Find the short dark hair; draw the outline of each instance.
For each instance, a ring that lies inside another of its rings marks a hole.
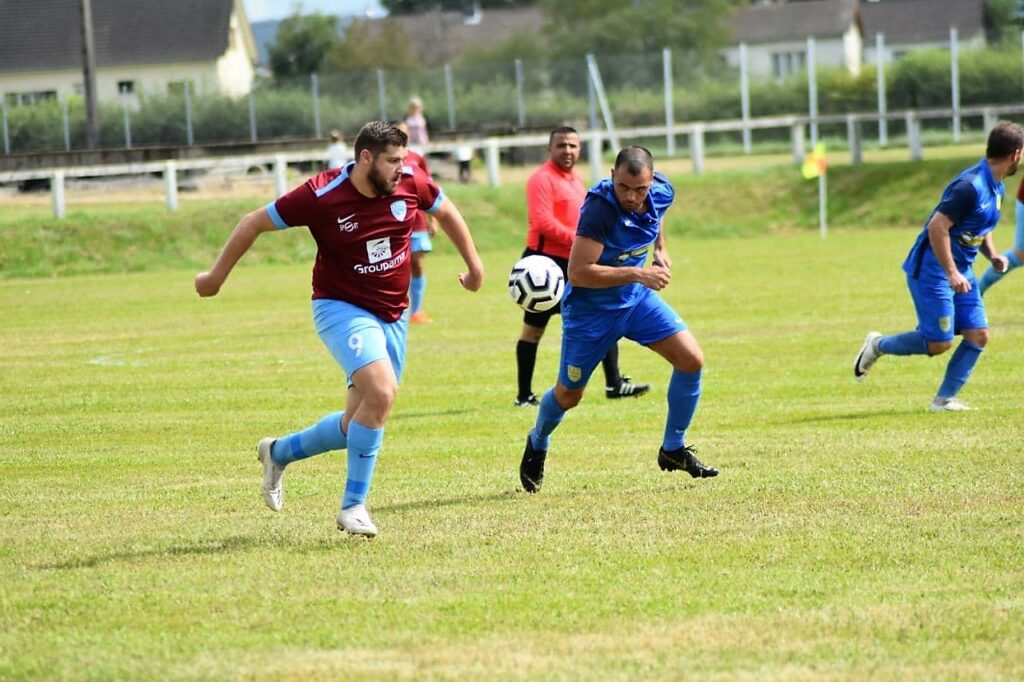
[[[570,126],[559,126],[552,130],[549,136],[549,144],[550,146],[553,142],[555,135],[564,134],[574,134],[578,135],[578,131]]]
[[[650,151],[644,147],[640,146],[632,146],[622,149],[617,155],[614,166],[616,170],[625,165],[628,172],[632,175],[638,175],[642,173],[645,168],[653,172],[654,166],[653,157]]]
[[[1010,156],[1020,149],[1024,148],[1024,131],[1019,124],[1001,120],[992,130],[988,137],[986,152],[986,157],[992,159],[998,159]]]
[[[408,138],[406,134],[391,124],[381,121],[371,121],[361,128],[355,139],[353,147],[354,155],[358,158],[362,150],[368,150],[373,157],[377,157],[389,146],[403,147],[407,146]]]

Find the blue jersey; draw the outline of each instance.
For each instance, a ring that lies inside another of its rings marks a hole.
[[[932,251],[928,237],[927,226],[936,212],[941,212],[953,222],[950,232],[951,252],[958,271],[965,273],[970,269],[986,236],[995,228],[999,220],[1001,204],[1005,189],[1002,182],[996,182],[987,161],[983,160],[977,164],[964,170],[945,188],[939,204],[933,211],[903,264],[904,271],[914,279],[945,279],[946,275]]]
[[[611,178],[602,180],[589,191],[582,207],[576,234],[596,241],[604,245],[597,264],[614,267],[642,267],[645,263],[649,249],[658,237],[663,217],[674,200],[674,190],[668,179],[655,171],[643,212],[625,212],[615,197]],[[567,287],[563,303],[563,316],[571,315],[573,308],[592,310],[611,310],[631,307],[647,288],[637,282],[605,288]]]

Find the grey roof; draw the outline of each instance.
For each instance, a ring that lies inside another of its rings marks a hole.
[[[858,0],[808,0],[799,2],[757,4],[737,10],[732,19],[734,41],[755,44],[799,40],[809,37],[842,36],[851,25],[859,22]]]
[[[865,40],[873,40],[876,33],[883,33],[888,44],[948,41],[950,26],[956,26],[960,38],[972,37],[985,30],[985,0],[883,0],[878,2],[865,2],[861,4],[862,22]]]
[[[220,56],[228,49],[229,23],[235,0],[91,0],[97,67],[210,60]],[[0,72],[79,69],[82,61],[81,19],[80,0],[0,0]]]

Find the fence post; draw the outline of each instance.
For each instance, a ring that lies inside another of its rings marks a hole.
[[[958,40],[957,29],[951,26],[950,31],[951,75],[951,101],[953,112],[953,143],[960,143],[961,124],[960,101],[960,90],[958,56]]]
[[[274,172],[276,196],[280,197],[287,192],[287,164],[284,155],[279,154],[274,156]]]
[[[987,107],[983,109],[983,128],[986,133],[992,130],[998,122],[998,118],[993,110],[993,109]]]
[[[602,177],[604,171],[602,167],[602,140],[600,132],[596,127],[592,127],[587,136],[588,152],[591,174],[591,183],[596,184]]]
[[[500,152],[497,138],[489,138],[486,142],[486,163],[487,167],[489,184],[494,187],[498,187],[501,185],[500,172]]]
[[[816,77],[815,52],[815,39],[812,37],[807,37],[807,66],[808,88],[809,111],[810,125],[810,141],[812,149],[817,144],[819,135],[818,124],[818,101]]]
[[[186,135],[188,147],[194,145],[194,135],[191,100],[191,89],[189,80],[185,80],[183,89],[184,93],[184,98],[186,121]]]
[[[694,124],[691,129],[690,138],[690,148],[694,174],[700,174],[704,172],[704,129],[702,125],[698,124]]]
[[[666,153],[668,157],[674,157],[676,153],[674,129],[675,121],[674,117],[673,88],[672,55],[670,48],[663,48],[662,54],[665,108],[665,120],[667,129],[666,140]]]
[[[805,126],[801,123],[793,123],[791,127],[791,146],[793,159],[794,163],[798,165],[802,164],[806,153],[805,148]]]
[[[745,42],[741,42],[739,46],[740,74],[741,104],[741,112],[743,124],[742,134],[744,154],[750,154],[752,150],[752,136],[750,126],[750,102],[749,81],[748,58],[747,46]]]
[[[62,94],[60,98],[60,102],[62,117],[63,137],[65,150],[69,151],[71,147],[70,142],[69,115],[69,107],[66,94]]]
[[[514,63],[515,69],[516,89],[517,95],[518,123],[520,128],[525,127],[526,122],[524,89],[523,66],[522,60],[517,58]]]
[[[2,118],[3,141],[5,154],[9,154],[11,150],[10,145],[9,130],[7,108],[7,96],[0,92],[0,118]]]
[[[919,161],[923,159],[922,143],[921,138],[920,124],[915,111],[908,111],[905,116],[910,157],[911,161]]]
[[[122,96],[125,144],[126,148],[132,148],[130,116],[127,96],[123,95]]]
[[[56,170],[51,177],[51,188],[53,213],[56,218],[61,219],[65,218],[66,214],[65,195],[65,189],[64,184],[65,178],[65,174],[63,170]]]
[[[314,118],[314,134],[317,139],[322,138],[322,124],[320,107],[319,88],[319,81],[317,73],[310,73],[311,81],[312,98]]]
[[[252,142],[257,142],[257,128],[256,113],[254,97],[254,92],[251,88],[248,97],[249,120],[250,134],[250,138]]]
[[[447,102],[449,129],[456,130],[456,110],[452,70],[450,64],[446,63],[444,66],[444,73]]]
[[[847,139],[849,149],[851,157],[851,164],[862,164],[861,123],[853,114],[846,115]]]
[[[884,34],[880,32],[875,35],[876,67],[876,81],[879,119],[878,124],[878,131],[879,147],[885,147],[888,143],[887,118],[887,100],[885,70],[885,45]]]
[[[168,160],[165,165],[164,178],[166,206],[169,211],[176,211],[178,208],[178,197],[177,186],[176,165],[173,160]]]
[[[379,67],[376,71],[378,89],[379,103],[381,115],[381,121],[385,121],[389,120],[387,113],[386,98],[385,83],[384,70]]]

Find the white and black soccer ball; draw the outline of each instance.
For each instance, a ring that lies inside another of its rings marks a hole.
[[[530,255],[519,260],[511,269],[508,280],[509,293],[514,302],[528,312],[544,312],[556,306],[562,298],[565,283],[562,271],[552,259],[541,255]]]

